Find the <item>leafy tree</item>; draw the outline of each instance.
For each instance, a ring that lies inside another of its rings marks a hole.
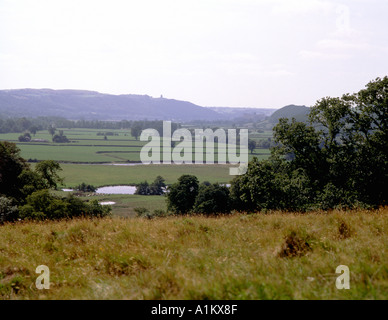
[[[230,199],[229,190],[226,186],[222,186],[217,183],[208,185],[204,184],[200,184],[198,194],[196,198],[193,211],[197,213],[209,214],[224,213],[229,213],[231,209],[231,203]]]
[[[136,189],[135,194],[142,195],[150,195],[151,193],[149,185],[147,181],[145,181],[136,185]]]
[[[35,136],[38,130],[39,130],[38,126],[33,125],[33,127],[32,125],[29,129],[29,131]]]
[[[82,182],[82,183],[74,188],[77,190],[83,192],[94,192],[96,191],[96,187],[92,186],[94,185],[87,184],[84,182]]]
[[[18,208],[11,199],[10,199],[6,197],[2,196],[0,198],[0,224],[7,222],[16,220],[18,216]]]
[[[53,137],[56,131],[56,128],[52,125],[51,124],[48,128],[48,130],[49,134]]]
[[[167,205],[168,209],[176,213],[181,214],[185,214],[190,212],[194,206],[195,200],[198,194],[199,185],[197,177],[190,175],[182,175],[178,180],[178,182],[168,187],[167,192]]]
[[[20,176],[25,170],[29,170],[29,166],[25,160],[20,156],[20,149],[13,143],[5,141],[0,141],[0,195],[15,199],[18,201],[22,200],[22,195],[21,190],[23,186],[23,182],[20,178]]]
[[[61,130],[60,129],[59,134],[55,134],[52,139],[54,141],[52,142],[59,143],[68,143],[69,141],[68,139],[64,134],[63,130]]]
[[[48,219],[52,220],[55,219],[67,218],[68,216],[66,213],[66,207],[65,203],[58,198],[50,194],[48,190],[46,189],[37,191],[28,196],[26,200],[26,204],[20,208],[20,215],[21,219],[43,220]]]
[[[163,177],[159,176],[158,175],[152,184],[148,184],[147,180],[138,184],[137,183],[135,194],[144,195],[163,195],[166,187],[165,180]]]
[[[166,187],[165,180],[163,177],[159,176],[157,176],[154,181],[150,186],[150,193],[153,195],[163,195]]]
[[[249,139],[248,142],[248,148],[251,152],[251,155],[256,147],[256,141]]]
[[[25,134],[19,136],[18,139],[21,142],[30,142],[31,140],[31,135],[28,132],[24,133]]]
[[[40,162],[36,165],[35,170],[41,177],[43,181],[46,188],[56,189],[58,184],[62,184],[64,179],[60,177],[57,172],[62,170],[59,163],[55,161],[51,160],[46,160],[41,162]]]
[[[137,140],[140,135],[142,131],[142,127],[139,125],[137,124],[132,127],[131,128],[131,135]]]

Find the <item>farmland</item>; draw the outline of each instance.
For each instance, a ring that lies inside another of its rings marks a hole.
[[[0,140],[5,140],[15,142],[21,150],[21,156],[26,159],[35,160],[53,160],[61,162],[80,163],[123,163],[140,162],[140,153],[141,149],[147,142],[140,141],[131,136],[128,131],[120,130],[108,130],[116,135],[110,136],[105,140],[103,135],[97,135],[102,130],[92,129],[57,129],[63,131],[63,133],[71,141],[68,143],[55,143],[51,142],[51,135],[46,131],[39,131],[31,139],[40,141],[22,142],[17,141],[20,134],[0,134]],[[256,148],[252,153],[249,153],[249,160],[255,156],[261,159],[269,157],[269,150]],[[271,136],[271,132],[267,132],[260,134],[255,134],[253,140],[267,139]],[[215,161],[217,161],[218,147],[217,142],[215,145]],[[205,148],[204,154],[207,152]],[[224,150],[222,145],[221,150]],[[163,152],[163,147],[160,151]],[[47,142],[40,142],[43,140]]]

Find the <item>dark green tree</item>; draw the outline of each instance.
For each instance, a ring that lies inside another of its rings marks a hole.
[[[46,188],[49,189],[57,189],[57,184],[62,184],[64,180],[58,175],[58,171],[62,170],[59,163],[55,161],[51,160],[47,160],[40,162],[36,165],[35,170],[41,177],[44,182]]]
[[[136,189],[135,194],[140,195],[150,195],[151,193],[149,183],[148,184],[147,180],[136,185]]]
[[[132,127],[131,128],[131,135],[137,140],[140,135],[142,131],[142,127],[139,125],[137,124]]]
[[[168,187],[167,192],[167,205],[168,209],[175,213],[181,214],[185,214],[190,212],[194,206],[195,200],[198,194],[199,184],[197,177],[190,175],[182,175],[178,180],[178,182]]]
[[[25,171],[30,170],[29,166],[25,160],[20,156],[20,149],[16,145],[16,144],[5,141],[0,141],[0,194],[18,201],[22,200],[23,196],[21,190],[23,187],[23,182],[20,178],[20,175]]]
[[[208,185],[204,184],[200,184],[198,194],[196,198],[193,211],[196,213],[208,214],[226,213],[230,213],[231,208],[230,204],[231,204],[229,192],[229,188],[216,183]]]
[[[256,141],[255,141],[251,139],[249,139],[248,142],[248,149],[249,149],[251,153],[251,155],[256,147]]]
[[[48,130],[49,134],[53,137],[56,131],[56,128],[52,125],[51,124],[48,128]]]
[[[31,141],[31,137],[30,133],[27,132],[25,133],[24,134],[19,136],[18,138],[19,142],[27,142]]]
[[[150,193],[153,195],[163,195],[166,187],[165,180],[163,177],[159,176],[157,176],[154,181],[150,186]]]
[[[36,125],[34,125],[30,127],[29,130],[34,136],[35,136],[37,132],[39,129]]]

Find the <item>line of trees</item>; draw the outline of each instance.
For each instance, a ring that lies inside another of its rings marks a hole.
[[[134,128],[135,132],[140,130],[136,137],[140,135],[141,131],[148,128],[154,128],[162,135],[163,121],[159,120],[150,120],[134,121],[130,120],[114,121],[103,121],[95,120],[91,121],[85,120],[70,120],[58,117],[46,117],[28,118],[22,117],[24,118],[12,118],[0,119],[0,133],[21,133],[28,132],[34,135],[41,130],[51,130],[57,128],[66,128],[71,129],[75,128],[98,129],[130,129]],[[174,130],[181,126],[176,123],[172,123],[172,129]]]

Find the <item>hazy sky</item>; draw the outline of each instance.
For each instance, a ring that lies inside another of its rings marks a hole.
[[[307,0],[123,0],[0,0],[0,89],[28,88],[83,89],[115,94],[145,94],[188,101],[204,106],[265,107],[278,108],[288,104],[304,104],[310,106],[323,96],[339,96],[347,92],[356,92],[371,80],[388,74],[388,0],[363,0],[341,1]]]

